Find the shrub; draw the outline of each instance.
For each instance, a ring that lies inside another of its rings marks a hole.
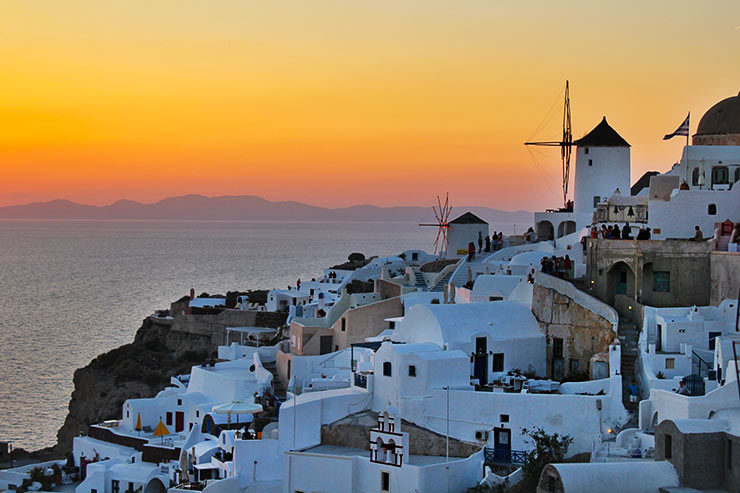
[[[535,491],[543,468],[550,463],[556,463],[562,461],[566,454],[569,446],[573,442],[573,438],[567,435],[561,435],[557,433],[549,434],[542,428],[537,428],[530,430],[523,428],[521,433],[529,438],[524,441],[534,445],[534,449],[526,454],[525,464],[523,468],[525,491]]]

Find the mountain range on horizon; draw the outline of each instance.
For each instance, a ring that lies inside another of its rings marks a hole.
[[[203,195],[192,194],[162,199],[153,203],[144,203],[123,199],[106,206],[98,206],[78,203],[63,199],[0,207],[0,219],[101,219],[124,220],[141,219],[156,220],[260,220],[283,221],[357,221],[428,222],[434,219],[431,207],[413,206],[382,207],[371,205],[360,205],[338,208],[326,208],[295,201],[270,201],[254,195],[208,197]],[[469,211],[492,224],[498,223],[530,225],[533,221],[533,213],[528,211],[509,211],[477,206],[454,206],[450,219]]]

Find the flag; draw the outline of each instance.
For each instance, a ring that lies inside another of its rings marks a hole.
[[[689,133],[689,126],[690,112],[685,119],[677,129],[673,133],[665,135],[662,140],[667,140],[672,138],[675,136],[684,136],[688,137]]]

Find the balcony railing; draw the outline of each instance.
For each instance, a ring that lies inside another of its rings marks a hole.
[[[527,453],[523,451],[519,451],[507,449],[498,449],[485,447],[484,450],[484,465],[498,465],[521,464],[525,464],[527,457]]]

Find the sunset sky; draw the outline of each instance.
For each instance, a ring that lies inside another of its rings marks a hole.
[[[327,207],[370,202],[381,205],[431,205],[434,195],[449,192],[453,203],[530,210],[560,205],[560,163],[555,149],[536,154],[544,172],[521,143],[530,138],[553,139],[560,134],[560,99],[543,131],[532,136],[570,79],[575,137],[581,137],[604,116],[632,145],[632,179],[649,170],[665,171],[680,155],[683,139],[661,140],[692,111],[691,133],[711,104],[740,92],[740,1],[731,1],[507,2],[492,0],[178,1],[4,1],[0,7],[0,205],[61,198],[101,205],[123,198],[151,202],[168,196],[196,193],[207,195],[256,194],[272,200],[298,200]]]

